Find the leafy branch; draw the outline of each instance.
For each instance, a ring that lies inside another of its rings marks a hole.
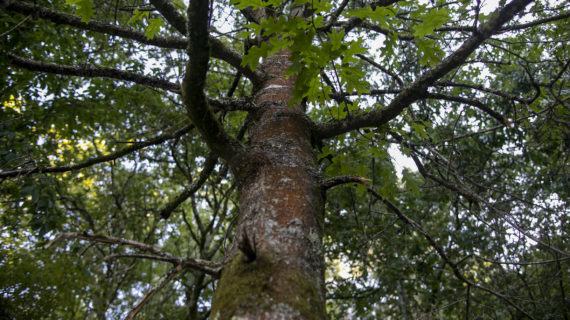
[[[372,111],[339,121],[318,125],[316,133],[319,138],[331,138],[338,135],[361,128],[368,127],[379,126],[388,122],[399,115],[403,110],[426,94],[427,88],[454,69],[462,65],[469,56],[472,53],[483,43],[501,28],[501,26],[510,20],[518,13],[524,9],[533,0],[513,0],[501,9],[497,10],[485,24],[481,25],[478,31],[470,37],[456,50],[448,56],[437,66],[426,72],[415,81],[400,92],[395,97],[386,108]]]

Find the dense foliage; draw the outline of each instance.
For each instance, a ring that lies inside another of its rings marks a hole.
[[[223,161],[218,161],[188,119],[178,89],[188,56],[182,30],[157,7],[166,1],[73,0],[4,1],[0,1],[0,273],[0,319],[114,319],[126,316],[153,287],[159,289],[141,305],[140,319],[206,319],[217,279],[203,270],[175,271],[171,257],[223,261],[230,245],[239,208],[235,180]],[[389,122],[333,134],[316,134],[315,147],[323,177],[349,176],[362,183],[347,184],[328,191],[326,209],[327,311],[332,319],[570,319],[570,224],[570,152],[570,13],[565,1],[537,1],[493,33],[464,63],[416,94],[417,100]],[[219,53],[214,45],[205,90],[226,132],[247,143],[247,108],[256,79],[255,69],[263,58],[286,49],[292,52],[291,74],[297,75],[294,103],[304,103],[317,130],[334,121],[349,121],[374,110],[382,110],[423,74],[435,68],[493,16],[492,12],[505,6],[505,1],[350,1],[212,0],[211,37],[231,53]],[[144,256],[149,252],[121,242],[121,238],[152,245],[170,256]],[[183,16],[188,3],[178,0],[167,2]],[[96,235],[116,240],[94,242],[89,237]],[[263,19],[255,19],[257,11],[270,12]],[[291,14],[302,5],[303,15]]]

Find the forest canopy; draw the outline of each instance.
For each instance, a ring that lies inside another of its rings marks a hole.
[[[227,319],[240,316],[246,319],[538,319],[570,319],[570,182],[570,6],[566,1],[321,0],[0,0],[0,319]]]

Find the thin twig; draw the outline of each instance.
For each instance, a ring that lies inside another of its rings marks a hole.
[[[0,33],[0,38],[1,38],[7,35],[16,29],[25,22],[32,16],[30,15],[27,16],[14,26],[5,32],[1,34]]]
[[[164,287],[178,276],[182,274],[188,270],[180,264],[170,270],[166,275],[158,284],[158,285],[148,291],[143,297],[128,314],[125,318],[125,320],[132,320],[139,314],[142,309],[151,299],[154,295]]]
[[[183,136],[192,130],[193,125],[189,124],[173,132],[166,133],[147,140],[142,142],[135,142],[130,146],[109,154],[98,157],[94,157],[78,163],[60,166],[44,167],[38,167],[23,169],[0,171],[0,178],[10,178],[39,173],[61,173],[78,170],[92,166],[96,164],[111,161],[132,153],[136,151],[150,146],[159,144],[169,140]]]

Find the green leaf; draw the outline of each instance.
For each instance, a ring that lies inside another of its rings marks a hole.
[[[179,9],[181,10],[185,10],[186,8],[186,6],[183,0],[172,0],[172,1],[174,5],[175,6]]]
[[[412,123],[411,125],[412,129],[420,138],[425,139],[429,138],[429,136],[424,125],[419,123]]]
[[[231,3],[241,10],[250,7],[254,9],[262,8],[271,6],[274,7],[281,5],[281,0],[270,0],[266,1],[260,0],[241,0],[237,1],[232,1]]]
[[[248,66],[253,70],[256,68],[259,63],[259,59],[263,57],[267,57],[271,48],[266,42],[262,42],[260,46],[254,46],[250,48],[247,54],[243,56],[241,65],[245,67]]]
[[[163,20],[159,18],[153,18],[148,20],[148,25],[145,30],[145,36],[149,39],[153,39],[159,32],[161,28],[164,24]]]
[[[319,160],[323,159],[333,154],[333,152],[329,146],[324,146],[321,153],[318,157],[318,161]]]
[[[332,51],[333,51],[340,49],[343,45],[343,40],[345,36],[345,34],[344,30],[340,30],[340,31],[333,30],[329,35],[331,46]]]
[[[77,14],[82,18],[80,19],[84,22],[88,22],[90,20],[94,13],[93,3],[92,0],[66,0],[66,3],[74,6],[76,9]]]
[[[150,13],[149,11],[141,11],[137,9],[135,9],[132,16],[131,17],[128,22],[129,25],[134,25],[140,22],[144,21],[144,19],[148,18],[148,17]]]
[[[425,65],[431,66],[435,65],[440,62],[444,55],[443,51],[434,40],[426,38],[420,38],[415,40],[416,45],[421,55],[420,64]]]
[[[389,27],[389,22],[391,17],[395,16],[393,9],[386,7],[377,7],[373,9],[370,7],[363,7],[365,8],[360,8],[348,11],[348,17],[356,17],[364,20],[368,19],[378,23],[383,27]]]
[[[436,28],[438,28],[444,24],[450,19],[449,14],[449,9],[442,9],[432,10],[422,17],[421,16],[422,22],[412,27],[414,36],[420,38],[433,33]]]
[[[404,169],[403,171],[403,175],[402,179],[406,190],[411,193],[412,196],[418,196],[420,193],[420,179],[412,172],[408,169]]]
[[[354,41],[352,41],[348,44],[347,48],[342,54],[344,57],[344,61],[354,61],[357,60],[352,57],[357,54],[362,54],[366,52],[366,49],[364,48],[362,39],[358,39]]]

